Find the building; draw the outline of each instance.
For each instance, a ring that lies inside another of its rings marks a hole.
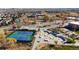
[[[74,21],[76,22],[71,22],[65,27],[71,30],[79,30],[79,21]]]
[[[69,20],[75,20],[77,18],[74,16],[70,16],[66,18]]]

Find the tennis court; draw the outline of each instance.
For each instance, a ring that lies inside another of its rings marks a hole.
[[[18,41],[31,41],[33,37],[33,32],[31,31],[16,31],[14,32],[7,37],[8,38],[14,38]]]

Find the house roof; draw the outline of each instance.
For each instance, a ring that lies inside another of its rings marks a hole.
[[[79,25],[79,21],[75,21],[77,22],[70,22],[70,24],[72,24]]]

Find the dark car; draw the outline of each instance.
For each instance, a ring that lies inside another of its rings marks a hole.
[[[3,24],[3,20],[0,20],[0,26],[4,25]]]

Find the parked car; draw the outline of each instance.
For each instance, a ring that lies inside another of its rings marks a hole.
[[[3,22],[3,20],[0,20],[0,26],[2,26]]]
[[[6,20],[5,23],[7,25],[11,23],[12,22],[11,18],[10,20]]]
[[[49,41],[45,39],[44,41],[47,42]]]

